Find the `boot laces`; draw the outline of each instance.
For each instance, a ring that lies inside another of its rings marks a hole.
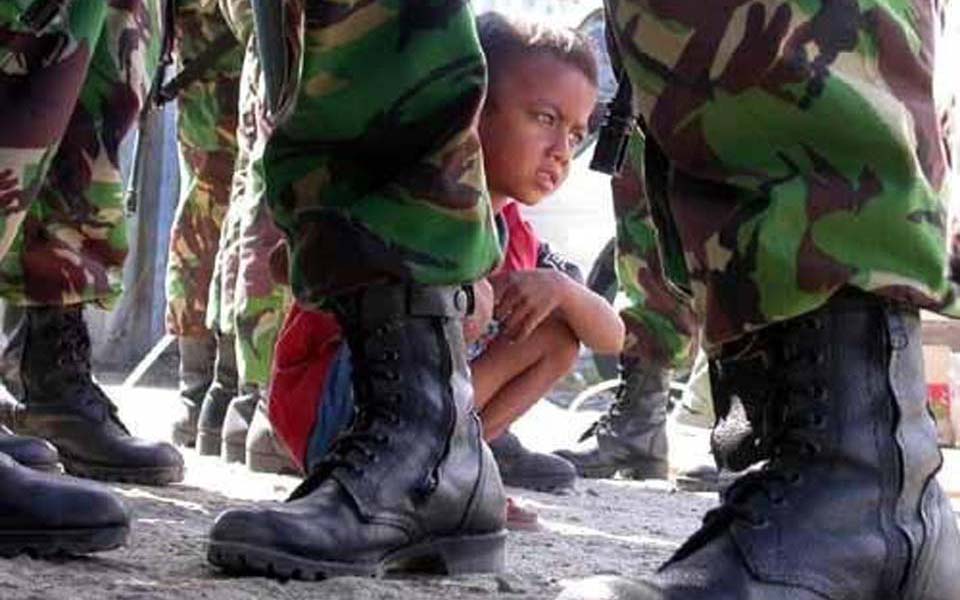
[[[650,388],[651,375],[643,373],[633,373],[626,370],[621,374],[621,380],[615,389],[613,401],[607,411],[603,414],[582,434],[578,442],[582,442],[614,427],[615,423],[624,416],[632,414],[634,405],[638,394],[643,392]]]
[[[79,311],[70,311],[66,313],[63,334],[57,338],[58,349],[57,356],[58,367],[72,367],[75,376],[82,385],[85,393],[77,394],[84,405],[92,407],[98,412],[121,428],[126,433],[130,433],[119,418],[117,407],[107,395],[92,379],[91,352],[91,344],[82,315]]]
[[[772,508],[782,506],[787,500],[790,490],[803,482],[802,472],[807,464],[823,452],[819,440],[827,421],[827,391],[817,380],[818,371],[825,362],[824,354],[815,347],[805,347],[795,340],[787,339],[777,349],[772,370],[768,374],[752,373],[754,377],[763,377],[770,382],[759,402],[756,427],[760,454],[771,457],[764,466],[737,479],[722,495],[721,505],[705,514],[702,527],[677,553],[678,557],[687,555],[717,535],[734,522],[744,523],[752,528],[764,528],[770,524],[769,514]],[[802,335],[802,329],[823,327],[819,319],[812,317],[802,321],[796,335]]]
[[[326,456],[320,460],[303,482],[291,494],[288,501],[304,497],[313,491],[337,468],[344,468],[356,475],[363,475],[367,466],[379,460],[378,452],[389,444],[390,438],[384,431],[395,428],[402,423],[399,408],[404,399],[404,394],[396,389],[396,385],[401,379],[398,363],[401,359],[401,352],[390,344],[382,341],[398,327],[393,324],[385,324],[369,332],[362,332],[349,341],[352,348],[363,349],[372,342],[376,349],[371,353],[362,350],[353,354],[352,380],[356,413],[352,427],[337,438]]]

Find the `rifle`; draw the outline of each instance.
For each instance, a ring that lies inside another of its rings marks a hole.
[[[283,93],[287,85],[288,61],[283,41],[285,37],[284,27],[286,20],[284,4],[283,0],[251,0],[254,19],[254,27],[257,40],[265,86],[265,94],[270,112],[276,116],[282,109]]]
[[[622,73],[618,77],[618,89],[613,101],[609,103],[600,130],[593,156],[590,165],[592,170],[613,176],[619,175],[625,158],[629,137],[637,130],[637,120],[634,114],[632,104],[632,90],[631,83]]]
[[[160,92],[165,81],[167,69],[173,62],[175,15],[175,0],[163,0],[161,32],[161,54],[147,95],[144,99],[138,121],[138,126],[132,159],[132,168],[124,195],[124,203],[127,216],[135,215],[139,199],[139,189],[147,158],[146,147],[150,137],[145,134],[154,113],[162,108],[163,104],[160,100]]]

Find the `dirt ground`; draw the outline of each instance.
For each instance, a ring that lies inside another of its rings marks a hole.
[[[540,513],[541,531],[511,533],[508,544],[508,571],[502,574],[454,578],[432,577],[390,577],[380,580],[347,578],[316,582],[279,582],[257,577],[227,578],[205,561],[205,535],[219,511],[251,502],[282,500],[298,482],[294,478],[250,473],[241,467],[186,451],[187,475],[184,483],[164,488],[116,486],[136,515],[129,545],[122,549],[82,559],[39,561],[24,557],[0,562],[0,599],[164,599],[329,598],[346,599],[415,598],[453,600],[476,598],[542,599],[554,597],[567,579],[596,574],[642,575],[651,572],[698,524],[703,512],[715,502],[711,495],[678,492],[665,482],[644,484],[617,480],[581,481],[573,492],[561,496],[511,490],[512,496]],[[176,392],[167,389],[110,387],[131,429],[146,437],[167,438]],[[513,429],[530,446],[545,450],[570,443],[598,413],[588,410],[571,413],[549,403],[542,403]],[[694,462],[704,457],[705,440],[698,431],[671,431],[676,463]],[[943,480],[956,499],[960,497],[960,452],[950,450]]]

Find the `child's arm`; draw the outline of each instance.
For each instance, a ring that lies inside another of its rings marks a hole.
[[[624,344],[624,325],[616,312],[603,298],[561,272],[553,269],[537,269],[491,276],[490,280],[496,295],[495,315],[502,325],[502,333],[515,340],[526,339],[547,316],[554,313],[566,322],[580,341],[595,351],[602,353],[618,353]]]

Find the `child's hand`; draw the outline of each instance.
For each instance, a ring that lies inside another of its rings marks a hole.
[[[530,335],[563,301],[569,280],[567,276],[553,269],[538,269],[529,271],[521,271],[491,276],[490,280],[493,286],[496,302],[494,309],[494,315],[501,324],[501,333],[516,341],[521,341]]]
[[[463,320],[464,337],[467,344],[473,343],[484,334],[493,316],[494,298],[494,290],[487,279],[480,279],[473,284],[474,294],[474,313]]]

